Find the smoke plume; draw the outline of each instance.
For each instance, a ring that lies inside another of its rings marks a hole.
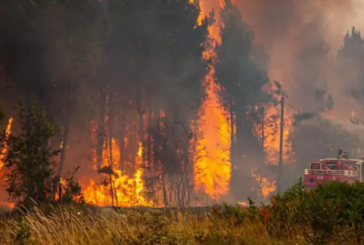
[[[261,43],[270,57],[270,67],[269,72],[271,80],[277,80],[283,84],[291,102],[296,105],[300,105],[300,110],[307,110],[312,108],[312,102],[317,98],[317,90],[326,92],[333,91],[332,87],[337,87],[337,81],[329,81],[330,73],[334,72],[330,68],[332,61],[343,42],[344,34],[354,26],[360,30],[364,28],[364,17],[358,15],[364,6],[364,0],[309,0],[305,1],[285,0],[272,1],[268,0],[258,0],[254,1],[244,0],[237,0],[236,3],[242,13],[243,18],[253,31],[257,42]]]

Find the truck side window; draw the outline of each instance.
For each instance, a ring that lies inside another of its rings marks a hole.
[[[319,163],[311,163],[311,169],[320,170],[321,168],[321,164]]]

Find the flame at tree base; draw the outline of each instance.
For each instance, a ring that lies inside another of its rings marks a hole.
[[[131,176],[119,169],[120,165],[118,160],[120,155],[119,146],[115,139],[112,139],[113,162],[112,167],[112,173],[108,174],[101,174],[104,179],[104,184],[96,184],[95,180],[90,180],[88,185],[83,188],[83,193],[84,199],[87,203],[99,206],[109,206],[113,204],[117,206],[129,207],[134,206],[154,206],[154,202],[146,200],[145,195],[146,194],[143,176],[142,159],[142,146],[140,143],[138,153],[135,159],[136,166],[135,173]],[[103,159],[107,159],[110,154],[109,149],[104,144]],[[101,168],[109,166],[108,161],[106,160],[102,164]]]

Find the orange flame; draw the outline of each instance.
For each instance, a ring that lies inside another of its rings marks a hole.
[[[260,188],[258,194],[258,195],[263,197],[265,198],[269,196],[270,194],[276,190],[276,181],[269,182],[267,178],[261,176],[261,175],[253,173],[258,169],[256,168],[255,168],[251,170],[251,175],[259,184],[260,182]]]
[[[0,201],[0,207],[6,207],[10,209],[13,209],[14,208],[16,204],[12,202],[4,202]]]
[[[6,141],[3,142],[4,146],[2,150],[1,149],[0,160],[0,179],[3,175],[3,171],[2,173],[1,170],[3,167],[5,163],[4,162],[8,148]],[[10,117],[6,128],[5,135],[6,139],[8,138],[11,132],[11,129],[13,121],[13,117]]]
[[[8,147],[6,141],[4,141],[3,144],[3,149],[1,150],[0,157],[0,180],[3,180],[4,175],[4,171],[2,171],[3,168],[5,164],[5,159],[8,149]],[[7,140],[8,138],[11,133],[11,129],[13,121],[13,117],[10,117],[5,131],[5,136]],[[4,202],[0,201],[0,206],[4,206],[9,208],[12,209],[15,207],[15,203],[9,202]]]
[[[86,202],[100,206],[105,206],[110,205],[113,201],[118,206],[153,206],[153,202],[147,200],[144,196],[144,184],[142,162],[142,145],[140,142],[138,153],[135,159],[136,165],[136,170],[132,177],[119,169],[120,165],[119,161],[120,157],[119,145],[115,139],[112,139],[113,163],[111,164],[113,173],[111,174],[102,174],[103,177],[109,181],[102,185],[96,184],[95,180],[90,180],[88,185],[84,189],[83,194]],[[110,153],[105,142],[103,153],[103,162],[101,168],[109,166],[108,157]]]
[[[255,124],[253,129],[253,133],[257,136],[260,141],[264,140],[265,162],[267,164],[274,165],[278,165],[279,161],[280,143],[280,126],[281,122],[280,118],[281,112],[280,106],[275,106],[271,104],[265,106],[263,124]],[[289,164],[294,162],[294,154],[290,137],[290,129],[291,131],[293,121],[291,112],[285,109],[284,113],[283,150],[283,164]],[[264,139],[262,139],[263,133],[264,135]]]
[[[243,207],[247,207],[248,205],[248,203],[244,202],[237,202],[237,204],[243,206]]]
[[[65,186],[66,184],[66,180],[64,178],[60,177],[60,179],[59,183],[62,187]],[[55,194],[55,201],[58,201],[59,199],[59,191],[58,188]],[[62,190],[61,195],[65,194],[65,190],[62,188]]]
[[[230,131],[229,118],[222,105],[219,97],[217,93],[222,89],[214,82],[215,78],[215,73],[214,66],[210,64],[208,73],[205,78],[205,82],[207,97],[202,106],[199,113],[199,119],[198,123],[199,133],[196,145],[196,149],[194,159],[194,182],[196,190],[203,191],[213,199],[219,200],[221,195],[228,194],[231,175],[230,150]],[[204,16],[208,7],[221,7],[221,1],[208,4],[204,0],[200,4],[201,11],[199,19],[201,20]],[[215,24],[209,27],[209,37],[214,40],[214,44],[221,42],[218,30],[218,25]],[[204,59],[212,58],[212,60],[216,60],[216,55],[213,44],[209,49],[204,52]]]

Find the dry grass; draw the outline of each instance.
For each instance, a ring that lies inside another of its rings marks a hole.
[[[15,217],[2,217],[0,223],[0,244],[41,244],[50,245],[54,244],[81,245],[85,244],[92,245],[105,245],[130,244],[136,245],[153,244],[178,244],[182,245],[195,244],[217,244],[221,245],[246,244],[258,245],[279,244],[306,244],[297,231],[293,235],[280,239],[269,236],[262,224],[248,221],[237,224],[227,219],[219,219],[209,214],[183,214],[176,212],[166,215],[160,212],[144,212],[129,210],[117,212],[110,209],[104,209],[98,212],[82,209],[69,207],[62,210],[57,209],[46,215],[42,210],[36,209],[33,213]]]

